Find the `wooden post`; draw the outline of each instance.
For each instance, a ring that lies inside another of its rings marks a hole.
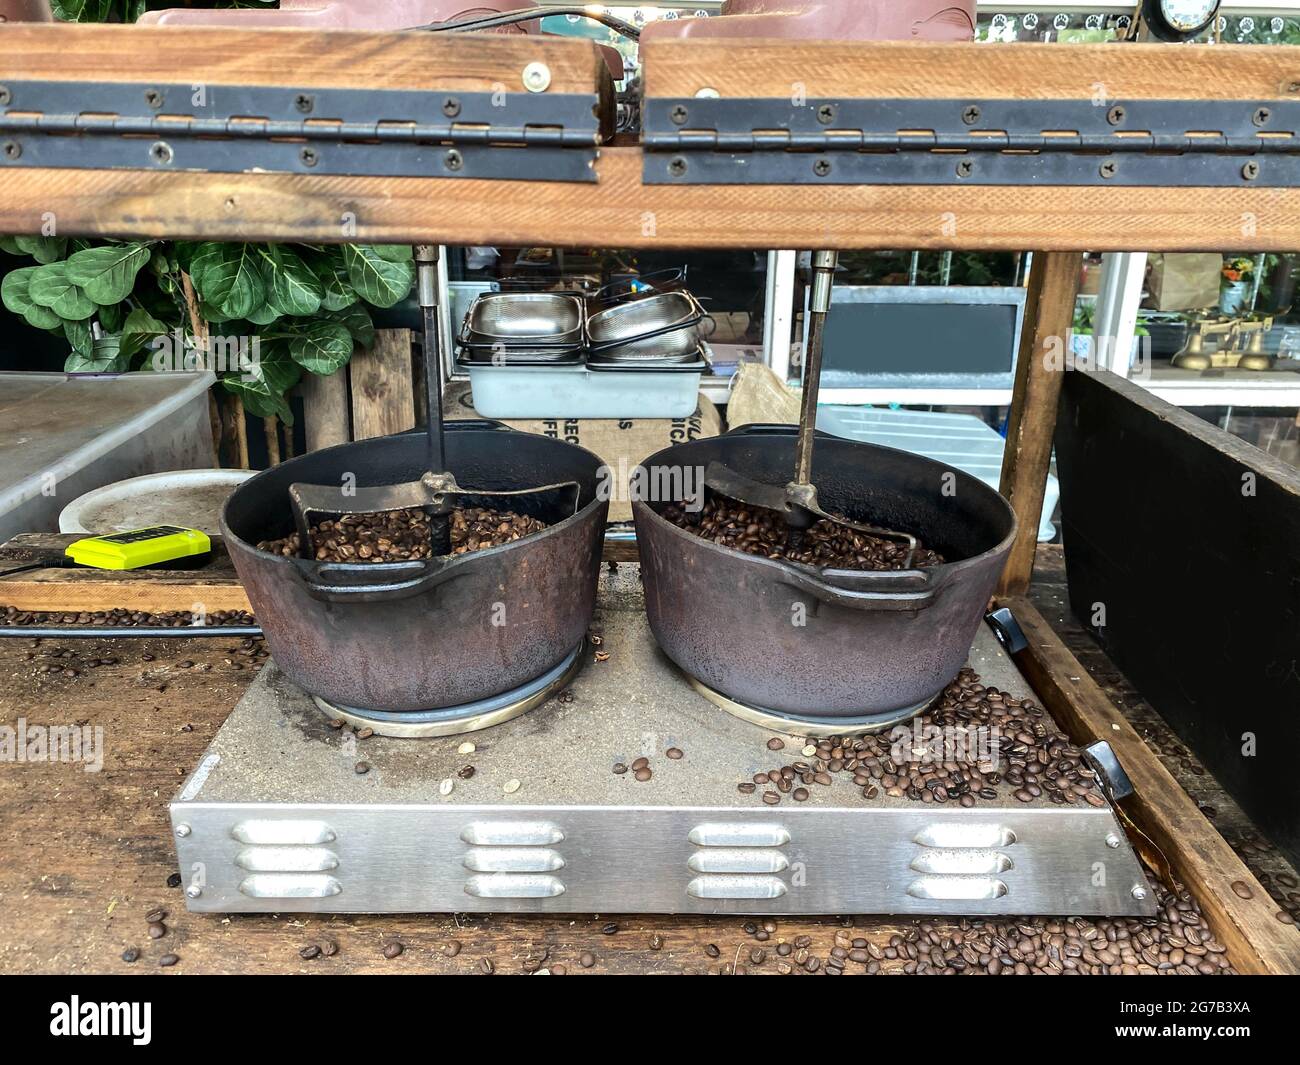
[[[1020,526],[999,585],[999,595],[1023,595],[1030,584],[1061,386],[1081,268],[1078,252],[1036,253],[1031,269],[999,490],[1011,502]]]
[[[305,374],[299,387],[303,400],[305,443],[307,453],[351,440],[347,374],[343,369],[327,376]]]
[[[413,428],[415,424],[415,409],[410,330],[378,330],[372,351],[358,350],[349,364],[351,383],[353,439],[360,440],[397,433]]]

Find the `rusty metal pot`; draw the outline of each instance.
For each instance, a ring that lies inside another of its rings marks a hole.
[[[278,668],[303,689],[335,705],[366,710],[411,711],[458,706],[509,692],[555,668],[584,638],[593,612],[608,501],[597,492],[602,460],[582,448],[543,436],[514,431],[494,422],[451,422],[444,427],[447,464],[461,486],[502,492],[571,480],[579,484],[577,512],[559,513],[553,496],[521,496],[515,508],[553,524],[545,531],[499,547],[459,555],[397,563],[329,563],[276,555],[256,548],[257,542],[286,536],[295,529],[288,491],[290,483],[339,484],[350,473],[361,487],[417,480],[427,466],[425,433],[409,433],[341,445],[289,460],[248,480],[233,492],[222,513],[222,533]]]
[[[670,500],[634,500],[633,507],[650,626],[665,653],[690,675],[731,700],[790,717],[809,720],[841,719],[866,726],[892,724],[922,711],[958,673],[966,658],[1015,535],[1015,515],[1001,495],[970,475],[914,454],[818,434],[814,475],[823,507],[845,516],[911,532],[951,561],[936,567],[893,572],[828,570],[751,555],[706,541],[666,520],[659,512]],[[672,446],[646,459],[641,485],[703,484],[703,469],[713,460],[775,485],[787,481],[794,462],[796,429],[788,426],[747,426],[722,436]]]

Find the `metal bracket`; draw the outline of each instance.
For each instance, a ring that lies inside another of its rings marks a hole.
[[[998,185],[1260,187],[1300,186],[1300,101],[1135,100],[1131,101],[1076,99],[1001,100],[867,99],[802,101],[700,97],[644,101],[645,184]]]
[[[225,173],[256,171],[356,176],[435,177],[594,183],[599,131],[596,94],[508,93],[340,88],[296,89],[286,87],[59,81],[14,81],[0,84],[0,167],[95,169],[184,170]]]

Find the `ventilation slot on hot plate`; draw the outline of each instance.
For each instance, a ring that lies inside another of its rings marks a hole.
[[[544,821],[480,822],[468,826],[461,832],[461,840],[470,845],[461,862],[473,874],[465,880],[464,891],[475,898],[518,899],[541,899],[557,897],[565,892],[565,884],[555,873],[566,866],[564,858],[554,845],[563,841],[564,835],[557,825]]]
[[[688,859],[688,869],[696,874],[687,885],[687,894],[693,898],[712,900],[770,900],[783,897],[789,888],[779,875],[790,867],[789,859],[780,849],[790,841],[790,834],[784,826],[774,823],[714,822],[697,825],[688,833],[688,839],[696,848]]]
[[[233,861],[243,875],[239,887],[240,892],[248,897],[262,899],[299,899],[326,898],[341,893],[341,881],[333,874],[340,864],[336,852],[326,845],[336,842],[336,833],[325,822],[312,820],[251,819],[236,823],[231,829],[231,837],[243,845]]]
[[[918,832],[913,841],[922,848],[909,863],[911,871],[923,874],[910,882],[906,890],[908,895],[920,899],[946,901],[991,901],[1007,894],[1007,886],[1000,875],[1014,867],[1013,859],[1002,849],[1011,847],[1016,841],[1015,833],[1003,826],[992,823],[943,822],[930,825]]]

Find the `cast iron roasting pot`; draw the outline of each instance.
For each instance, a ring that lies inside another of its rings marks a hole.
[[[295,529],[288,492],[290,483],[339,484],[351,473],[360,487],[418,480],[427,467],[425,433],[412,432],[340,445],[291,459],[246,481],[231,494],[222,513],[222,534],[277,666],[298,686],[336,705],[366,710],[411,711],[456,706],[508,692],[555,668],[584,639],[593,613],[608,500],[598,489],[602,463],[594,454],[571,444],[484,421],[445,424],[446,463],[462,487],[512,491],[574,480],[580,488],[575,514],[572,493],[521,497],[517,505],[497,499],[484,502],[529,513],[552,525],[542,532],[505,545],[461,555],[394,563],[330,563],[278,555],[256,548],[257,542],[287,536]]]
[[[835,514],[913,533],[950,561],[939,566],[905,571],[864,572],[826,569],[754,556],[707,541],[671,523],[659,513],[672,499],[632,500],[650,626],[665,654],[685,671],[730,699],[791,717],[893,723],[923,711],[962,668],[1016,533],[1016,516],[1003,497],[971,475],[906,452],[818,433],[813,474],[823,506]],[[668,484],[673,473],[693,470],[702,491],[704,468],[714,459],[771,484],[784,484],[794,466],[796,429],[791,426],[746,426],[721,436],[672,446],[645,460],[648,486]]]

